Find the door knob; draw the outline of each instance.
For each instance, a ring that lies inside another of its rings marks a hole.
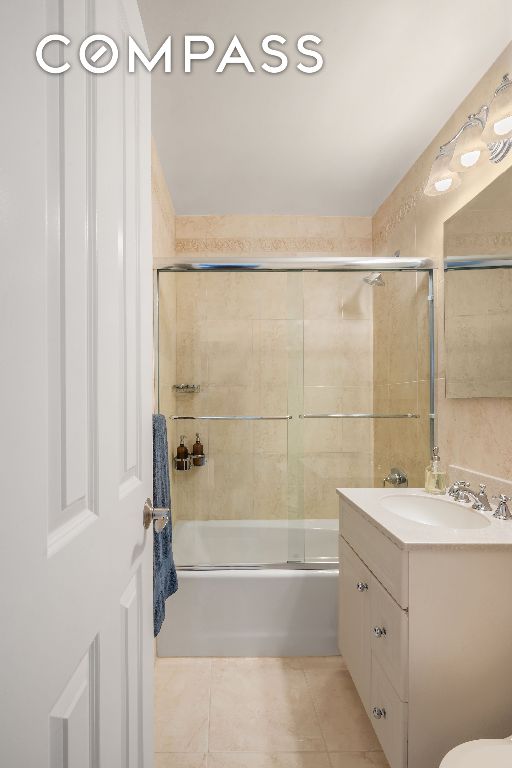
[[[154,508],[150,498],[147,498],[143,510],[143,520],[144,528],[148,529],[153,520],[155,523],[155,531],[159,533],[165,528],[169,521],[170,516],[170,512],[169,508]]]
[[[376,719],[386,718],[386,711],[384,708],[378,707],[374,707],[372,711],[373,717]]]
[[[375,637],[380,638],[386,636],[386,629],[383,627],[379,627],[377,626],[373,628],[373,633]]]
[[[356,583],[356,589],[361,592],[367,591],[368,589],[368,584],[364,582],[360,581]]]

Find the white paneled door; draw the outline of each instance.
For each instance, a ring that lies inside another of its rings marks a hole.
[[[18,0],[0,4],[1,68],[0,234],[1,442],[0,471],[2,533],[0,539],[0,766],[10,768],[149,768],[152,764],[152,532],[143,529],[143,501],[152,494],[151,397],[152,393],[150,191],[150,76],[143,70],[129,75],[125,54],[128,33],[145,46],[136,0]],[[121,54],[117,66],[107,74],[89,75],[77,60],[80,42],[91,33],[105,33],[117,41]],[[72,43],[47,47],[47,60],[69,60],[70,70],[60,75],[45,74],[35,63],[35,45],[45,34],[63,32]]]

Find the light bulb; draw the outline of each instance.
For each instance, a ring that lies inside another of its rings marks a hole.
[[[510,116],[497,121],[494,123],[493,128],[496,135],[501,137],[507,134],[512,132],[512,116]]]
[[[478,161],[481,155],[481,150],[473,150],[460,155],[460,161],[461,165],[466,168],[469,168],[475,165]]]
[[[454,180],[450,177],[448,178],[440,179],[434,183],[435,189],[440,193],[444,192],[449,190]]]

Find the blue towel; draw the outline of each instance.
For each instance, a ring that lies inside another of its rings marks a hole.
[[[154,532],[153,548],[154,552],[153,572],[154,580],[154,637],[158,635],[165,617],[165,600],[177,591],[178,587],[177,575],[172,552],[172,521],[170,515],[168,523],[161,533]],[[162,507],[171,509],[168,450],[166,422],[165,416],[158,414],[153,414],[153,507]]]

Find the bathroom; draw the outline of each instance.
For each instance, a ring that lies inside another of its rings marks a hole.
[[[242,214],[176,215],[156,146],[153,150],[153,188],[156,199],[155,262],[156,396],[159,412],[165,414],[173,457],[182,438],[190,454],[190,470],[172,458],[173,547],[180,585],[156,642],[156,754],[158,766],[297,766],[355,768],[375,766],[434,768],[451,748],[472,738],[509,736],[512,731],[511,697],[505,690],[481,697],[499,724],[479,706],[469,725],[462,717],[448,718],[449,726],[417,733],[417,718],[427,716],[433,693],[427,685],[415,705],[405,683],[393,680],[400,709],[410,707],[410,733],[395,711],[370,725],[375,699],[358,657],[365,640],[346,627],[349,596],[338,585],[345,560],[338,554],[340,507],[336,489],[386,488],[389,496],[425,486],[425,470],[437,444],[450,482],[465,481],[474,488],[485,482],[487,495],[510,494],[511,443],[504,430],[511,418],[509,299],[500,299],[509,283],[511,158],[479,164],[451,194],[432,196],[423,193],[438,146],[456,134],[468,114],[477,111],[510,65],[510,44],[458,107],[373,216],[319,216]],[[177,690],[192,717],[186,724],[168,717]],[[500,344],[489,339],[490,319],[501,311]],[[449,680],[470,672],[473,650]],[[204,458],[200,467],[192,461],[195,441]],[[477,270],[456,269],[478,255]],[[503,618],[506,643],[510,641],[510,615]],[[486,559],[482,554],[481,581],[486,584]],[[492,633],[481,631],[479,642],[491,642]],[[450,658],[441,651],[436,659],[441,666]],[[496,718],[497,702],[509,710]],[[399,603],[407,616],[410,596]],[[501,565],[511,574],[509,553]]]
[[[512,605],[507,593],[512,576],[512,18],[506,0],[457,0],[453,3],[265,2],[146,0],[53,0],[36,9],[13,6],[1,33],[19,66],[5,91],[9,153],[1,159],[2,230],[10,259],[3,286],[5,526],[0,563],[4,679],[0,688],[0,765],[25,768],[497,768],[512,765]]]

